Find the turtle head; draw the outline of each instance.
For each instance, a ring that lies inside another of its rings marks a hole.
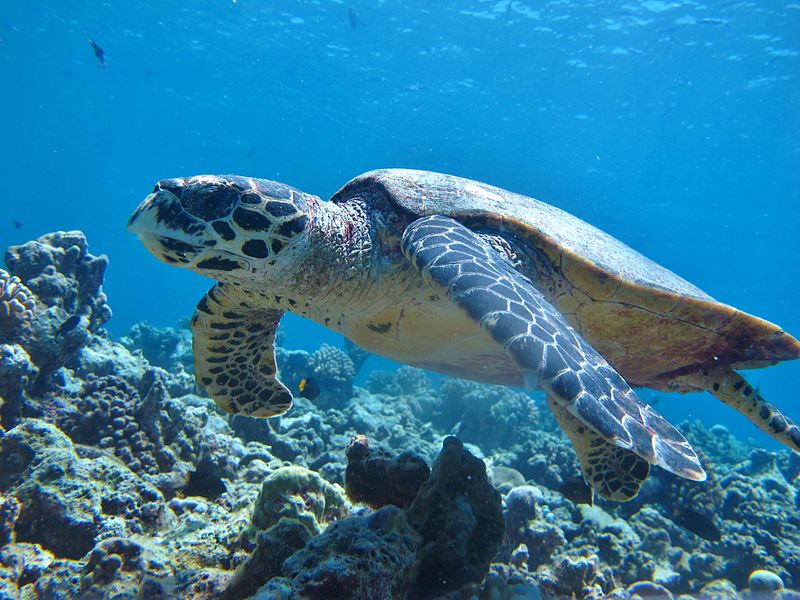
[[[128,230],[137,234],[150,252],[166,263],[187,268],[221,281],[241,282],[253,279],[253,275],[278,277],[293,261],[298,247],[307,239],[317,198],[278,182],[235,176],[200,175],[194,177],[162,180],[136,210],[128,222]]]

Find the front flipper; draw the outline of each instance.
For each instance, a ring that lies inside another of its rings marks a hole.
[[[636,496],[649,473],[649,463],[631,451],[611,443],[599,435],[572,414],[548,394],[547,402],[556,419],[572,443],[579,460],[584,477],[594,491],[610,501],[623,502],[630,500]]]
[[[479,323],[518,365],[529,389],[541,387],[561,406],[607,441],[633,452],[648,462],[662,467],[682,477],[694,480],[705,480],[705,473],[694,450],[680,433],[649,406],[642,402],[619,374],[569,324],[532,283],[495,252],[481,237],[452,219],[440,215],[418,219],[405,230],[402,241],[404,255],[430,285],[466,311],[469,316]]]
[[[191,322],[196,378],[223,410],[233,414],[256,417],[268,417],[280,415],[292,406],[292,394],[277,378],[274,351],[274,338],[283,310],[255,308],[224,284],[216,284],[200,302]]]

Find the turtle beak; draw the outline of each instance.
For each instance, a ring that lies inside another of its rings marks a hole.
[[[180,207],[180,200],[185,189],[185,185],[182,179],[166,179],[158,182],[151,193],[141,202],[128,221],[127,230],[140,236],[147,233],[162,233],[163,227],[158,225],[165,220],[159,217],[159,212],[164,212],[169,207]]]
[[[143,226],[145,219],[143,217],[156,194],[155,192],[146,197],[139,205],[129,219],[126,229],[130,232],[139,235],[144,233]]]
[[[181,205],[181,198],[185,189],[184,181],[177,179],[166,179],[158,182],[153,191],[138,206],[128,221],[127,230],[140,236],[153,235],[172,237],[179,239],[188,238],[202,229],[196,218],[184,211]]]
[[[200,246],[189,230],[193,226],[197,227],[194,217],[187,214],[182,210],[178,194],[182,193],[182,183],[174,179],[160,181],[151,193],[138,206],[128,221],[127,230],[137,235],[145,247],[160,260],[173,264],[187,264],[192,256],[198,252]]]

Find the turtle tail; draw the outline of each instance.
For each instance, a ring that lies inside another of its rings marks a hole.
[[[738,372],[728,369],[716,369],[699,373],[685,378],[688,383],[707,390],[717,398],[746,416],[760,429],[778,441],[795,451],[800,452],[800,428],[775,406],[767,401]]]

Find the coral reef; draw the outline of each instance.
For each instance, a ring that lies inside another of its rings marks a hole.
[[[466,442],[477,443],[485,450],[489,451],[499,447],[507,448],[526,439],[529,428],[539,421],[538,408],[529,396],[501,386],[491,386],[460,379],[448,378],[441,386],[440,393],[443,403],[457,420],[452,426],[455,433]]]
[[[282,516],[278,522],[256,534],[255,548],[245,562],[237,569],[224,593],[223,600],[238,600],[253,596],[258,590],[275,578],[281,577],[281,570],[286,560],[304,547],[313,537],[308,528],[299,521]]]
[[[253,526],[269,528],[259,533],[253,554],[238,570],[226,592],[226,598],[242,598],[253,591],[254,582],[265,582],[255,598],[281,597],[363,599],[431,598],[469,584],[478,585],[483,580],[502,537],[503,523],[500,497],[488,482],[483,463],[470,454],[456,438],[450,437],[445,440],[441,454],[407,510],[388,504],[369,514],[356,514],[334,522],[320,533],[317,520],[325,503],[312,491],[321,483],[298,485],[312,480],[309,473],[292,467],[281,469],[266,480],[263,489],[271,492],[259,495],[253,517]],[[363,453],[369,446],[361,439],[356,447]],[[314,537],[304,543],[303,530]],[[265,516],[264,505],[268,506],[271,514]],[[382,458],[392,461],[387,452]],[[303,541],[302,547],[292,552]]]
[[[4,381],[13,382],[2,385],[3,404],[0,416],[7,427],[19,416],[41,416],[41,408],[29,401],[28,394],[33,391],[40,395],[44,392],[53,373],[72,359],[87,342],[112,315],[101,286],[108,261],[105,256],[97,257],[89,254],[86,239],[80,231],[50,233],[26,244],[8,248],[4,258],[9,272],[2,276],[4,293],[13,295],[3,305],[16,316],[12,321],[17,323],[25,316],[25,334],[0,322],[0,338],[7,342],[12,340],[18,347],[4,347],[3,356]]]
[[[442,378],[408,367],[369,374],[362,389],[353,381],[366,356],[356,348],[324,346],[312,352],[277,349],[279,375],[295,392],[301,379],[313,376],[322,391],[314,401],[298,396],[290,413],[269,421],[226,416],[193,383],[189,331],[138,324],[123,340],[114,340],[102,327],[111,314],[102,287],[107,260],[90,254],[82,233],[61,231],[8,250],[0,288],[0,599],[166,598],[224,599],[267,598],[549,599],[566,596],[589,600],[692,596],[795,598],[800,581],[800,486],[800,454],[749,448],[722,426],[679,425],[693,444],[704,449],[710,478],[704,483],[687,482],[656,468],[634,501],[620,505],[599,500],[595,506],[575,505],[557,491],[579,472],[576,457],[541,401],[508,389]]]
[[[191,333],[188,328],[163,328],[155,327],[145,321],[134,325],[129,333],[120,340],[123,345],[133,352],[139,351],[150,364],[164,369],[171,372],[182,370],[193,373],[193,359]]]
[[[281,378],[285,385],[299,394],[299,385],[302,379],[313,378],[319,387],[320,392],[318,397],[313,398],[314,404],[322,408],[329,408],[340,407],[353,396],[353,382],[357,371],[353,361],[345,351],[328,344],[322,344],[317,350],[310,354],[304,351],[287,351],[280,348],[276,352]]]
[[[35,343],[26,348],[42,373],[50,373],[66,362],[111,316],[111,310],[102,291],[102,284],[108,261],[107,257],[89,255],[87,242],[82,232],[72,231],[48,234],[20,246],[12,246],[5,252],[5,261],[10,273],[18,277],[35,296],[38,309],[33,313],[30,337]]]
[[[14,529],[16,541],[40,544],[56,556],[77,559],[86,554],[98,540],[111,536],[118,536],[154,531],[167,523],[170,517],[159,490],[144,483],[123,465],[103,452],[77,449],[71,440],[55,426],[40,420],[27,419],[3,435],[0,449],[0,492],[16,499],[20,506]]]

